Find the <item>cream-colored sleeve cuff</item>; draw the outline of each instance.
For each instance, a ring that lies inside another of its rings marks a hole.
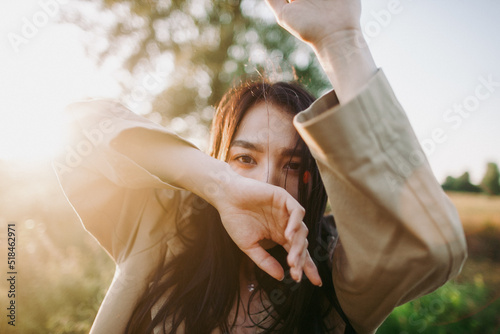
[[[336,158],[341,159],[345,168],[351,168],[365,158],[364,153],[372,153],[374,148],[378,151],[393,145],[404,136],[405,150],[409,146],[416,147],[419,151],[419,146],[415,144],[416,140],[407,119],[396,98],[382,70],[380,68],[355,98],[343,105],[339,105],[336,95],[333,91],[326,94],[316,101],[306,110],[298,114],[294,119],[294,124],[315,155],[322,156],[332,153]],[[409,128],[412,133],[407,133]]]

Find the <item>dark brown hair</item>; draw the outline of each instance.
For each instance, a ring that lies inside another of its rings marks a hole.
[[[210,333],[218,327],[225,333],[229,333],[236,320],[237,310],[234,319],[228,319],[233,306],[240,303],[239,268],[244,255],[236,246],[223,227],[217,211],[201,199],[193,195],[188,203],[196,208],[190,218],[191,225],[196,226],[196,232],[186,230],[179,225],[179,236],[186,246],[184,251],[165,264],[160,264],[151,280],[151,284],[137,305],[127,327],[126,333],[151,332],[159,324],[170,333],[175,333],[183,323],[185,333]],[[316,163],[303,141],[299,136],[296,147],[302,154],[299,174],[299,201],[306,211],[304,221],[308,228],[309,251],[317,265],[323,284],[322,288],[314,286],[305,278],[298,285],[290,278],[285,251],[280,245],[268,250],[285,268],[286,276],[283,281],[277,281],[256,267],[255,272],[258,284],[250,299],[259,297],[262,290],[268,296],[271,306],[263,307],[263,321],[253,323],[263,333],[327,333],[333,330],[331,321],[327,321],[334,308],[341,311],[336,298],[331,275],[330,255],[327,248],[331,231],[323,218],[327,197]],[[262,81],[246,83],[230,90],[221,100],[212,123],[209,154],[217,159],[225,160],[233,137],[246,112],[260,102],[270,103],[293,116],[306,108],[314,101],[314,97],[296,83],[271,83]],[[151,321],[151,309],[168,291],[168,297]],[[246,314],[251,320],[256,315]]]

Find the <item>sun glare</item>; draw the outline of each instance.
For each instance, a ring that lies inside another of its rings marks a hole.
[[[56,117],[45,116],[52,114],[43,110],[30,109],[32,110],[25,110],[23,113],[7,112],[0,114],[0,160],[13,160],[29,162],[33,162],[50,159],[58,153],[62,148],[63,141],[62,130],[62,121]]]
[[[115,97],[120,89],[111,75],[98,70],[93,62],[86,56],[80,40],[82,32],[74,27],[51,26],[43,29],[37,37],[24,44],[16,51],[7,43],[4,51],[0,56],[0,69],[2,73],[0,84],[0,94],[5,95],[0,100],[0,161],[27,162],[48,161],[65,147],[63,111],[66,105],[83,98],[104,96]]]

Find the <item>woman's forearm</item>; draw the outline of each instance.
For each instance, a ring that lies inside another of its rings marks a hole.
[[[333,33],[316,44],[312,45],[315,52],[321,65],[325,71],[335,90],[340,103],[344,104],[356,96],[376,72],[377,68],[367,44],[360,29],[350,29]]]
[[[232,170],[227,163],[217,160],[165,133],[139,128],[133,128],[122,132],[112,143],[114,148],[157,177],[170,184],[191,191],[206,200],[218,210],[224,227],[237,246],[263,270],[278,280],[284,278],[284,271],[280,264],[266,251],[262,248],[261,242],[266,239],[280,244],[289,251],[288,261],[291,265],[291,276],[299,282],[304,271],[314,285],[321,285],[321,279],[307,249],[307,243],[303,242],[307,230],[302,221],[305,212],[298,202],[282,188],[241,176]],[[285,229],[289,230],[289,240],[285,236]],[[294,237],[300,234],[304,237]]]
[[[226,163],[213,158],[198,149],[184,144],[178,139],[165,133],[139,128],[133,128],[122,132],[112,143],[114,148],[163,181],[177,187],[188,190],[201,197],[213,205],[223,190],[237,175]]]

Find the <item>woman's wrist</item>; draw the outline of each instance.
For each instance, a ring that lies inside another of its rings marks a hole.
[[[186,185],[185,188],[193,192],[208,202],[216,208],[219,208],[223,203],[227,202],[227,196],[230,196],[231,190],[242,176],[233,171],[229,165],[224,162],[211,157],[207,155],[204,158],[205,162],[203,170],[198,170],[194,178],[191,178],[190,184]]]
[[[340,58],[349,58],[356,51],[368,47],[360,28],[353,27],[344,29],[328,34],[312,43],[313,50],[319,55],[331,54],[333,56]]]
[[[377,69],[367,43],[362,33],[361,28],[353,28],[341,30],[324,37],[312,45],[320,63],[336,91],[340,103],[343,104],[355,97],[361,90],[369,79],[376,73]]]

